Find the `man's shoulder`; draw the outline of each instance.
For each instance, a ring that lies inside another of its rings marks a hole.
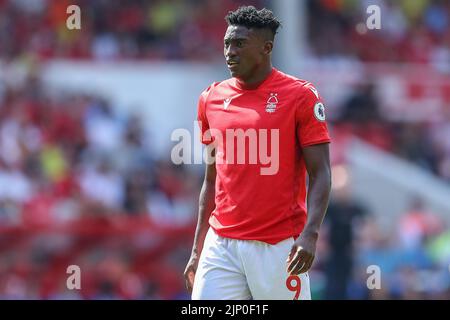
[[[228,87],[231,85],[232,78],[230,78],[228,79],[211,83],[201,94],[205,98],[216,92],[221,88]]]
[[[314,85],[309,81],[289,74],[287,74],[278,70],[278,75],[279,73],[278,80],[279,84],[288,89],[297,91],[300,94],[306,94],[313,93],[317,96],[318,96],[318,92]]]

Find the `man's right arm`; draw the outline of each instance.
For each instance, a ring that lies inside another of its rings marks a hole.
[[[186,282],[186,287],[189,292],[192,292],[195,274],[197,269],[199,259],[202,251],[205,238],[209,228],[209,223],[208,221],[211,214],[215,207],[215,191],[216,169],[214,161],[208,161],[205,171],[205,176],[199,198],[199,204],[198,217],[194,240],[191,256],[185,270],[184,274]],[[213,144],[207,145],[207,154],[209,154],[214,158],[215,155]]]

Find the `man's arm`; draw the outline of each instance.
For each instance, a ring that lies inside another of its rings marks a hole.
[[[316,244],[319,234],[320,227],[323,221],[328,206],[331,187],[331,175],[329,155],[329,143],[305,147],[302,151],[309,177],[309,182],[307,198],[308,215],[306,224],[303,231],[294,244],[287,260],[288,265],[287,272],[294,275],[306,272],[309,270],[314,260],[316,248]]]
[[[184,274],[187,290],[192,293],[195,275],[197,269],[198,263],[203,247],[204,242],[209,226],[208,220],[215,207],[215,190],[216,170],[214,161],[208,161],[211,163],[206,165],[204,181],[200,192],[198,218],[192,251],[189,261],[185,269]],[[215,153],[211,144],[206,147],[209,149],[207,154],[211,154],[214,159]]]

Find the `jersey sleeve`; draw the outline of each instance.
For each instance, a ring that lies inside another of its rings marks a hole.
[[[198,101],[198,106],[197,119],[200,130],[200,140],[203,144],[207,145],[213,142],[213,138],[210,133],[210,128],[206,113],[207,96],[211,87],[211,86],[201,93],[201,94]]]
[[[308,83],[301,88],[301,91],[297,106],[296,115],[296,135],[301,147],[331,142],[326,121],[325,110],[324,104],[316,88],[312,84]]]

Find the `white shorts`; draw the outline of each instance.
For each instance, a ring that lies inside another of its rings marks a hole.
[[[293,244],[295,239],[290,238],[273,245],[258,241],[240,240],[225,238],[218,235],[211,227],[207,234],[195,277],[192,295],[192,300],[296,300],[311,300],[309,277],[306,272],[297,276],[290,276],[286,271],[286,260]]]

